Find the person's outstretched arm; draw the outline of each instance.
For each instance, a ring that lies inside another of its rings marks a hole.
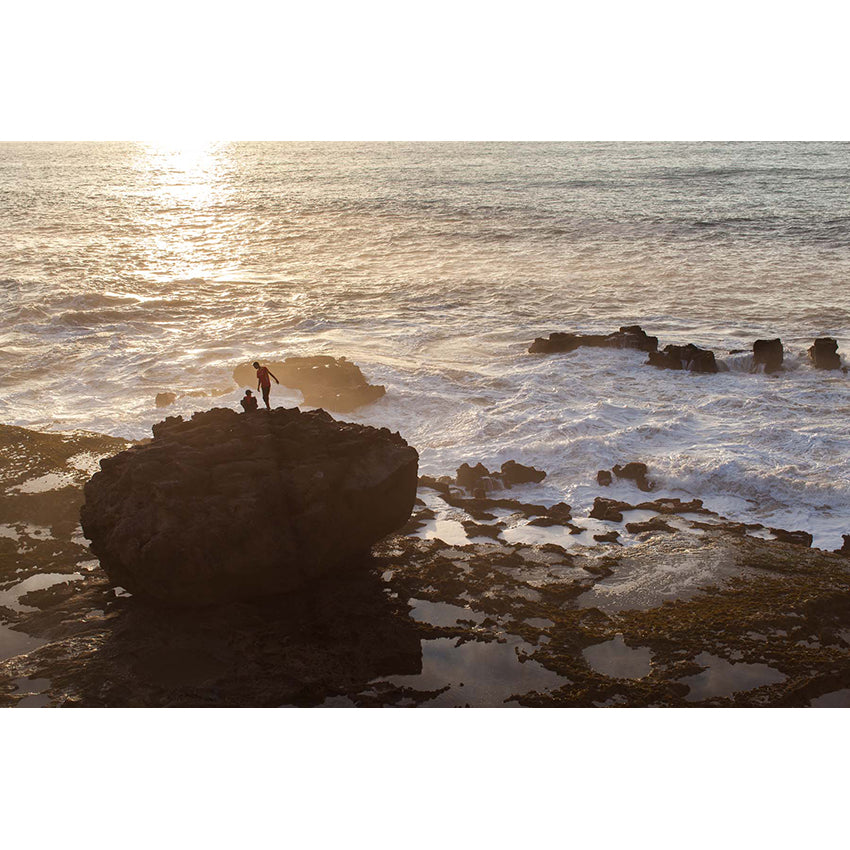
[[[269,371],[268,374],[274,379],[277,384],[280,384],[279,380],[278,380],[274,374]]]

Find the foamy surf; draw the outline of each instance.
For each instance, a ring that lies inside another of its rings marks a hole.
[[[394,145],[392,158],[381,145],[212,145],[190,160],[148,145],[67,145],[61,170],[38,145],[0,145],[11,208],[30,212],[0,218],[0,234],[8,247],[0,273],[1,421],[50,431],[84,429],[135,439],[147,437],[154,421],[214,406],[236,407],[244,389],[231,380],[238,363],[314,354],[346,355],[388,394],[345,418],[400,431],[419,450],[424,474],[452,474],[460,463],[482,461],[491,468],[510,458],[548,471],[541,498],[590,509],[597,470],[633,460],[646,461],[659,494],[696,499],[731,519],[810,531],[820,547],[837,548],[850,513],[850,390],[846,373],[814,370],[806,351],[816,337],[833,336],[844,354],[850,349],[849,262],[844,218],[850,150],[846,145],[652,145],[558,144]],[[526,353],[532,339],[556,331],[602,333],[639,323],[662,343],[694,343],[717,352],[718,375],[656,371],[639,351],[583,350],[543,358]],[[783,372],[768,375],[752,360],[753,341],[778,337],[784,342]],[[301,405],[300,393],[273,387],[273,404]],[[175,393],[176,401],[165,409],[155,405],[157,393]],[[27,177],[36,163],[42,178],[35,183]]]

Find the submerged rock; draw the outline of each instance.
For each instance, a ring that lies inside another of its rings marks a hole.
[[[158,408],[166,407],[174,403],[177,397],[174,392],[162,392],[155,395],[155,406]]]
[[[134,593],[183,606],[255,598],[285,592],[320,575],[345,566],[369,551],[372,544],[408,521],[416,496],[418,453],[396,433],[334,420],[322,410],[303,413],[295,409],[279,408],[246,416],[222,408],[195,414],[189,422],[174,416],[154,427],[154,440],[101,461],[101,470],[87,482],[81,520],[84,533],[112,582]]]
[[[283,385],[303,392],[305,406],[318,407],[339,412],[348,412],[376,401],[386,394],[385,386],[369,384],[358,366],[344,358],[334,358],[330,356],[311,356],[307,357],[290,357],[281,362],[268,362],[264,363]],[[257,385],[256,372],[251,363],[238,365],[232,376],[238,385],[249,387]]]
[[[756,340],[753,345],[753,365],[763,364],[765,373],[769,373],[780,371],[783,363],[784,352],[780,337],[772,340]]]
[[[815,339],[814,344],[808,349],[808,353],[815,367],[821,369],[837,369],[841,368],[841,359],[837,352],[838,346],[837,342],[834,338],[826,337]]]
[[[572,351],[580,347],[626,348],[649,352],[657,351],[658,337],[648,336],[639,325],[621,327],[617,332],[605,335],[595,334],[578,334],[558,332],[550,334],[549,338],[536,338],[528,349],[528,353],[564,353]]]
[[[717,373],[718,369],[713,351],[701,348],[690,343],[684,346],[674,345],[666,345],[662,352],[650,352],[648,363],[659,368],[690,371],[700,373]]]

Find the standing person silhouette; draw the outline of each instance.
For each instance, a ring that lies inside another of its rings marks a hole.
[[[280,382],[269,369],[255,361],[252,365],[257,371],[258,384],[257,389],[262,391],[263,400],[267,409],[270,409],[269,397],[270,389],[270,378],[273,378],[278,385]]]

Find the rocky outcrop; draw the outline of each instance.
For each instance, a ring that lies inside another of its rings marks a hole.
[[[616,465],[612,468],[612,472],[619,478],[634,481],[639,489],[644,492],[649,492],[654,489],[654,485],[647,477],[648,473],[647,464],[639,462],[630,462],[624,466]]]
[[[193,606],[280,594],[358,560],[378,540],[407,522],[416,496],[418,453],[396,433],[333,420],[326,412],[279,408],[246,416],[223,408],[195,414],[189,422],[173,416],[154,427],[154,440],[101,461],[101,470],[86,483],[81,519],[84,533],[112,582],[132,592],[173,604]]]
[[[616,463],[611,471],[605,470],[598,470],[596,477],[597,483],[601,486],[609,486],[612,484],[614,475],[621,479],[634,481],[640,490],[647,492],[651,492],[655,486],[648,478],[648,469],[646,463],[636,462],[631,462],[622,466]]]
[[[278,379],[283,386],[299,390],[304,396],[304,405],[345,413],[374,402],[386,394],[384,385],[370,385],[358,366],[344,358],[335,358],[328,356],[312,356],[308,357],[290,357],[281,362],[263,362]],[[251,363],[239,365],[234,371],[233,378],[240,386],[249,387],[257,386],[256,372]]]
[[[455,484],[481,496],[496,489],[510,489],[514,486],[529,483],[540,483],[546,476],[546,472],[533,467],[520,464],[513,460],[509,460],[502,464],[500,472],[491,472],[480,462],[473,467],[464,462],[456,471]]]
[[[609,521],[620,522],[623,518],[623,511],[633,510],[634,506],[628,503],[617,500],[608,499],[601,497],[595,497],[594,504],[589,514],[590,517]]]
[[[769,340],[756,340],[753,345],[753,365],[763,365],[765,374],[780,371],[782,368],[784,353],[783,346],[780,338]]]
[[[679,370],[685,370],[700,373],[717,373],[718,369],[713,351],[701,348],[692,344],[682,345],[666,345],[662,352],[650,352],[648,364],[660,368]]]
[[[808,547],[812,546],[813,536],[809,532],[803,531],[790,531],[778,528],[770,528],[769,531],[774,534],[776,539],[786,543],[791,543]]]
[[[529,353],[566,353],[581,347],[626,348],[649,352],[657,351],[658,341],[657,337],[648,336],[639,325],[621,327],[617,332],[605,335],[562,333],[553,333],[547,338],[536,338],[529,348]]]
[[[634,534],[638,534],[648,532],[656,532],[673,533],[674,529],[659,517],[653,517],[648,520],[643,522],[634,522],[626,523],[625,527],[628,532]]]
[[[155,405],[157,408],[161,408],[169,406],[174,403],[177,397],[175,393],[171,392],[161,392],[156,395],[155,400]]]
[[[837,352],[838,346],[837,342],[834,338],[826,337],[815,339],[814,344],[808,349],[808,353],[815,367],[819,369],[837,369],[841,368],[841,358]]]

